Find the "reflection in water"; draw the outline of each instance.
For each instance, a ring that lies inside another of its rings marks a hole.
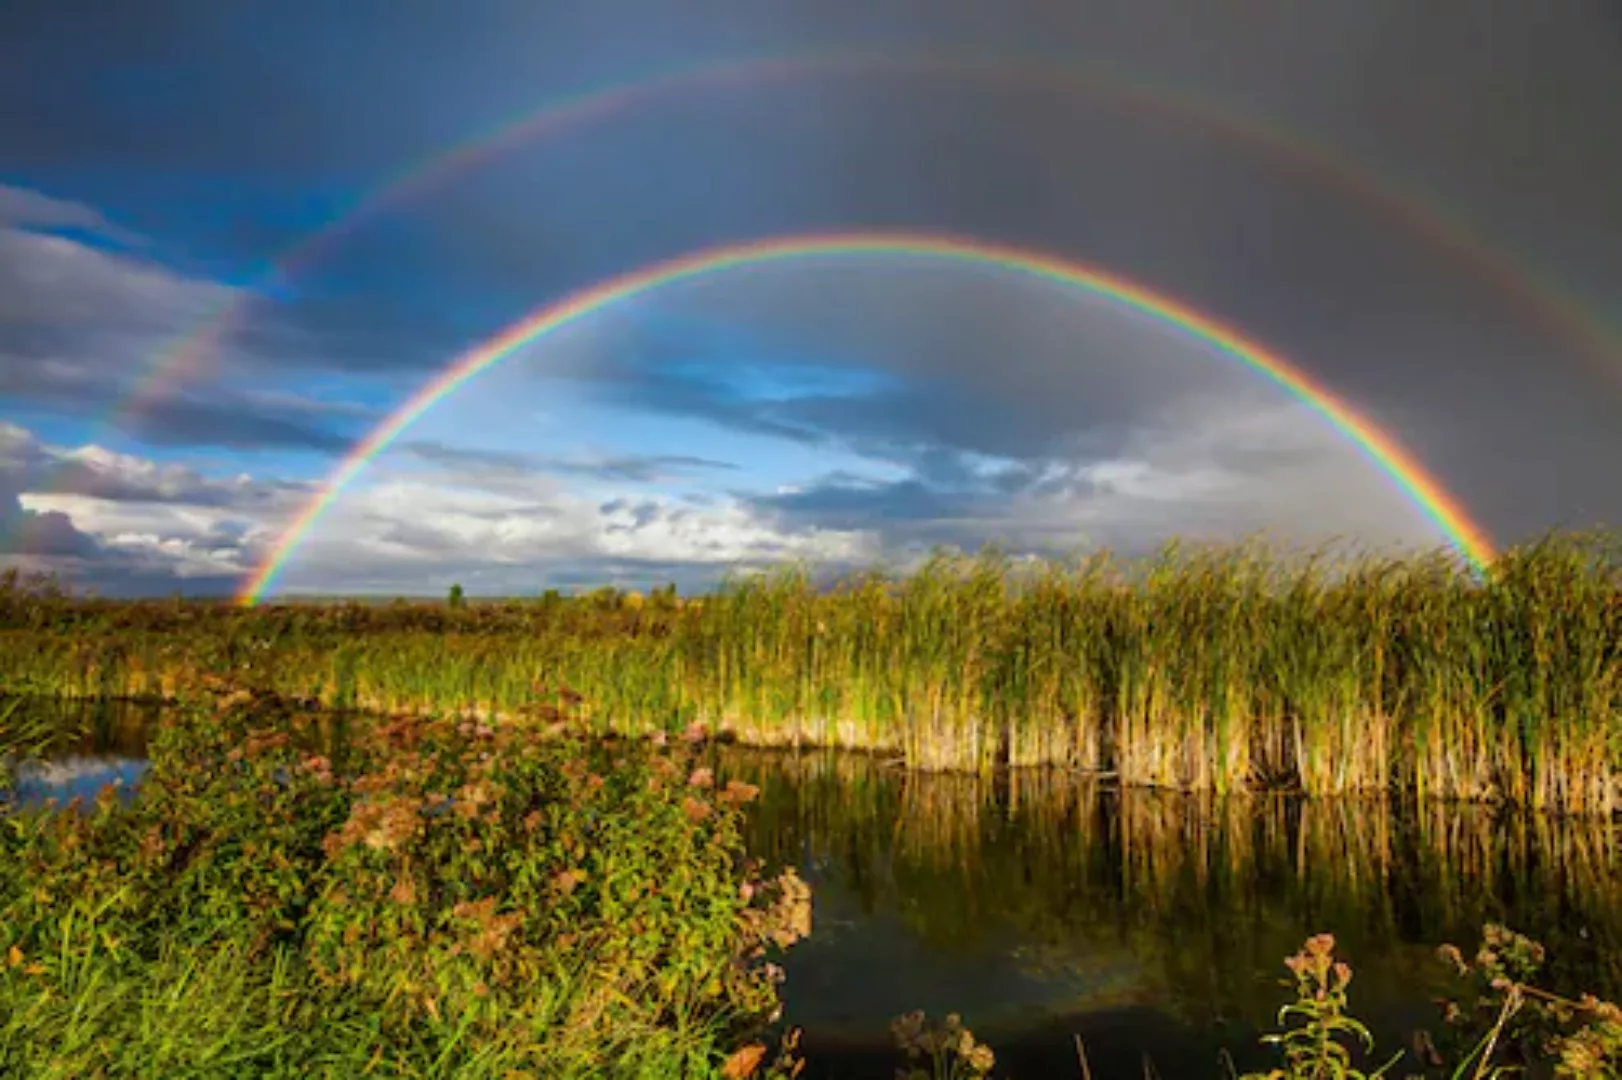
[[[51,730],[61,733],[45,747],[45,761],[24,761],[16,768],[14,789],[6,797],[17,805],[32,806],[54,801],[63,807],[77,799],[87,808],[102,789],[113,785],[127,802],[147,767],[144,760],[146,732],[161,713],[162,706],[124,702],[68,702],[28,699],[21,706],[35,716],[48,711]]]
[[[1313,931],[1334,931],[1355,971],[1351,1005],[1390,1041],[1435,1017],[1431,998],[1449,987],[1433,948],[1449,939],[1472,948],[1485,921],[1504,921],[1552,947],[1551,981],[1559,988],[1614,993],[1622,986],[1622,909],[1615,842],[1609,825],[1469,807],[1258,797],[1219,799],[1152,791],[1118,791],[1061,772],[1021,772],[990,778],[908,774],[861,755],[775,754],[727,747],[718,751],[717,772],[762,786],[750,823],[750,845],[764,856],[795,862],[816,890],[814,932],[785,961],[788,1019],[806,1026],[808,1048],[885,1046],[888,1018],[915,1007],[937,1014],[954,1010],[1006,1060],[1026,1049],[1035,1067],[1075,1069],[1072,1030],[1094,1043],[1118,1041],[1123,1056],[1098,1073],[1141,1072],[1133,1045],[1151,1049],[1163,1075],[1209,1075],[1218,1045],[1259,1066],[1254,1039],[1284,1001],[1281,961]]]
[[[40,806],[53,801],[61,807],[77,802],[87,810],[104,788],[115,787],[125,803],[133,797],[137,783],[148,767],[143,759],[110,756],[73,756],[44,762],[27,762],[18,767],[12,797],[20,807]]]
[[[894,1077],[888,1021],[911,1009],[957,1013],[1018,1076],[1078,1076],[1071,1034],[1083,1035],[1094,1076],[1142,1076],[1141,1051],[1149,1049],[1161,1076],[1214,1076],[1217,1049],[1228,1049],[1244,1069],[1270,1063],[1254,1039],[1284,1001],[1282,960],[1311,932],[1330,930],[1353,967],[1352,1006],[1393,1050],[1409,1028],[1432,1022],[1430,998],[1448,986],[1432,951],[1445,940],[1473,947],[1482,922],[1503,921],[1550,945],[1553,989],[1622,995],[1622,880],[1613,825],[1447,805],[1254,797],[1218,799],[1164,792],[1115,790],[1069,774],[1027,771],[986,778],[905,773],[864,755],[770,753],[726,747],[714,750],[719,778],[744,778],[763,790],[749,817],[749,846],[768,860],[794,863],[814,888],[814,933],[787,954],[787,1021],[805,1026],[814,1075]],[[153,710],[124,705],[72,706],[80,735],[57,744],[49,768],[23,767],[19,795],[87,798],[116,774],[133,786]],[[336,716],[329,737],[339,745],[346,720]]]

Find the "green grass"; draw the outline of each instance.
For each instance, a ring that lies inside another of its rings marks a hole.
[[[985,771],[1005,763],[1109,771],[1128,784],[1220,792],[1296,787],[1313,796],[1394,790],[1605,815],[1615,810],[1622,759],[1622,568],[1614,538],[1560,535],[1505,554],[1484,581],[1449,554],[1332,561],[1289,558],[1261,547],[1171,547],[1153,560],[1126,561],[1101,554],[1076,563],[1016,564],[996,556],[940,556],[904,579],[864,573],[820,591],[803,568],[735,582],[716,595],[695,599],[611,591],[506,604],[269,605],[252,609],[165,602],[123,604],[38,594],[19,581],[0,591],[0,665],[8,690],[82,696],[184,696],[206,674],[332,705],[382,710],[472,710],[510,714],[577,696],[600,731],[679,730],[695,720],[760,745],[820,744],[897,753],[913,768]]]

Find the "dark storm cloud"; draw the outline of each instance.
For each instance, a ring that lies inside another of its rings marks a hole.
[[[655,313],[632,331],[615,325],[602,338],[565,343],[561,360],[547,351],[533,366],[537,374],[580,381],[594,398],[612,406],[705,420],[737,431],[836,448],[906,466],[931,483],[950,486],[976,472],[971,455],[1036,466],[1055,460],[1110,456],[1156,410],[1177,399],[1213,396],[1216,408],[1232,408],[1260,390],[1232,361],[1208,360],[1190,342],[1099,304],[1077,304],[1076,294],[1010,277],[989,280],[935,264],[898,277],[894,261],[853,266],[812,265],[721,277],[703,289],[683,289],[665,305],[685,313],[680,321]]]

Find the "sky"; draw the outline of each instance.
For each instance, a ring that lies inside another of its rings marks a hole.
[[[18,0],[0,7],[0,566],[47,572],[105,595],[230,595],[275,553],[350,450],[452,364],[517,321],[623,273],[704,249],[796,234],[903,231],[1013,247],[1120,277],[1259,341],[1408,450],[1499,546],[1558,528],[1622,523],[1622,8],[1604,1],[1482,6],[1474,0],[1235,0],[755,2],[315,0]],[[533,594],[548,588],[711,586],[729,572],[799,559],[827,567],[906,564],[937,546],[1045,555],[1151,551],[1172,537],[1431,549],[1449,539],[1388,473],[1306,402],[1210,344],[1095,293],[969,260],[874,253],[808,256],[719,270],[624,297],[524,345],[430,407],[351,480],[290,548],[274,594]],[[486,139],[533,115],[528,135]]]

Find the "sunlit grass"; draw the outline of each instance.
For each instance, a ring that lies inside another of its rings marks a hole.
[[[599,592],[503,603],[229,607],[83,601],[32,591],[16,580],[0,593],[0,659],[10,691],[75,695],[185,695],[203,673],[347,708],[510,713],[575,700],[599,731],[679,731],[695,720],[760,745],[820,744],[896,753],[911,767],[985,772],[1001,765],[1049,765],[1114,773],[1124,783],[1220,793],[1285,787],[1316,795],[1394,791],[1603,814],[1615,810],[1622,746],[1622,564],[1612,539],[1563,535],[1506,553],[1485,579],[1451,554],[1312,561],[1260,547],[1171,547],[1146,562],[1098,554],[1073,563],[1017,564],[996,555],[938,557],[904,578],[867,572],[820,590],[804,568],[738,580],[704,599]]]

